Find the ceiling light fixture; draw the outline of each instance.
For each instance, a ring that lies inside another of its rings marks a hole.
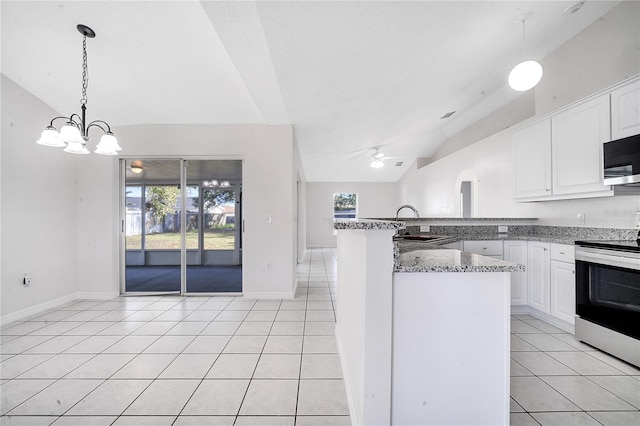
[[[528,16],[524,15],[518,20],[522,22],[523,45],[523,53],[524,61],[514,67],[509,74],[508,79],[509,86],[514,90],[519,91],[526,91],[536,86],[542,77],[543,71],[542,66],[537,61],[531,60],[526,60],[525,21]]]
[[[379,151],[379,147],[376,147],[375,150],[376,151],[372,156],[372,160],[370,164],[371,168],[380,168],[384,166],[384,162],[381,160],[384,158],[384,154]]]
[[[42,133],[40,139],[36,142],[41,145],[53,147],[65,147],[64,151],[68,153],[77,154],[90,154],[85,145],[90,139],[88,133],[89,129],[93,127],[99,128],[105,133],[101,138],[95,150],[96,153],[106,155],[117,155],[121,148],[118,144],[117,140],[111,131],[109,124],[101,120],[95,120],[87,124],[85,120],[87,99],[88,73],[86,42],[87,37],[94,38],[96,34],[92,29],[82,24],[78,24],[77,29],[83,36],[83,54],[82,81],[81,116],[75,113],[67,117],[61,116],[53,118],[50,123]],[[61,128],[59,133],[53,125],[54,121],[60,119],[66,119],[65,125]]]
[[[230,187],[230,182],[225,180],[219,182],[218,180],[214,179],[213,180],[207,181],[203,181],[202,184],[203,187],[211,188],[214,187],[226,188]]]
[[[133,173],[138,174],[142,173],[143,169],[143,166],[142,161],[140,161],[136,160],[131,162],[130,168]]]

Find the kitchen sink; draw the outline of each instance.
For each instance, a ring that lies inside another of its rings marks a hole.
[[[420,241],[433,241],[442,239],[449,238],[448,236],[436,235],[429,235],[415,234],[411,235],[407,234],[408,235],[398,235],[394,237],[394,240]]]
[[[440,236],[432,236],[412,235],[407,235],[405,236],[401,236],[400,239],[411,240],[428,241],[443,238]]]

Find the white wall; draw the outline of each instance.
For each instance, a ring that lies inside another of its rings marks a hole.
[[[2,75],[1,83],[2,87],[1,180],[1,226],[2,230],[0,306],[3,321],[8,321],[19,312],[25,314],[34,313],[73,298],[76,290],[77,263],[76,236],[76,166],[83,159],[65,153],[58,149],[40,146],[34,143],[53,117],[60,115],[9,79]],[[23,273],[30,273],[33,281],[29,287],[22,285]]]
[[[294,193],[296,174],[294,168],[292,130],[291,126],[235,125],[216,126],[212,125],[135,125],[113,129],[123,149],[121,155],[147,157],[151,156],[195,158],[243,158],[243,212],[245,224],[243,239],[243,290],[245,295],[255,297],[292,297],[295,284],[295,242]],[[85,291],[101,294],[116,291],[118,279],[117,243],[118,191],[116,159],[100,159],[96,158],[82,164],[79,170],[78,216],[94,223],[104,224],[103,228],[88,233],[86,227],[78,235],[78,247],[82,248],[81,261],[78,271],[78,281]],[[266,262],[272,262],[272,272],[266,269]],[[266,223],[270,214],[273,223]]]
[[[293,190],[295,195],[294,208],[295,208],[294,215],[294,235],[297,235],[297,245],[294,249],[296,254],[296,264],[304,262],[304,258],[306,253],[307,242],[306,237],[306,181],[298,146],[294,133],[293,148],[294,146],[293,157],[294,161],[293,168],[295,175],[295,186]]]
[[[358,213],[359,218],[394,217],[398,206],[397,183],[345,182],[307,182],[306,202],[307,234],[307,247],[336,247],[337,239],[333,231],[333,194],[338,193],[357,193]]]
[[[512,198],[512,175],[511,140],[509,130],[503,130],[421,168],[413,167],[399,181],[400,202],[415,205],[423,216],[459,216],[459,197],[456,190],[460,175],[475,173],[478,179],[478,217],[539,217],[539,224],[566,226],[577,226],[576,213],[586,213],[586,226],[600,227],[633,228],[636,211],[640,209],[640,196],[620,196],[597,199],[568,200],[533,203],[515,203]],[[625,2],[616,8],[541,61],[545,69],[543,80],[535,90],[537,114],[547,113],[593,93],[640,72],[640,27],[637,19],[640,14],[640,2]]]

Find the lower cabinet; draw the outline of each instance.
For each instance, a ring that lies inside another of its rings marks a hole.
[[[527,270],[523,272],[511,272],[511,305],[527,305]],[[527,241],[514,241],[508,240],[504,242],[504,260],[526,266],[528,262],[527,257]]]
[[[506,240],[504,241],[464,241],[464,251],[475,253],[504,260],[526,266],[526,272],[511,272],[511,306],[527,306],[571,325],[575,323],[575,265],[574,246],[570,245],[532,241]]]
[[[573,325],[575,321],[575,268],[573,246],[559,245],[556,244],[552,246],[550,268],[550,314],[555,317],[568,323]]]
[[[527,261],[527,281],[528,285],[527,298],[527,304],[536,309],[550,315],[550,251],[550,244],[548,243],[530,241],[528,244]]]

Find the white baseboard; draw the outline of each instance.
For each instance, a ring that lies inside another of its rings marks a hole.
[[[525,305],[511,305],[511,314],[528,314],[536,318],[546,322],[572,334],[575,334],[575,325],[559,319],[552,316],[529,306]]]
[[[75,293],[71,293],[71,294],[54,299],[13,312],[0,317],[0,324],[5,324],[35,315],[48,310],[68,303],[76,299]]]
[[[119,292],[115,291],[110,292],[75,292],[76,299],[95,300],[107,300],[115,298],[119,296]]]
[[[243,292],[243,297],[251,299],[293,299],[295,295],[295,292]]]
[[[119,292],[116,291],[112,292],[77,292],[41,303],[9,314],[4,315],[0,317],[0,324],[4,325],[11,322],[20,320],[46,311],[63,305],[76,300],[109,300],[119,296]]]

